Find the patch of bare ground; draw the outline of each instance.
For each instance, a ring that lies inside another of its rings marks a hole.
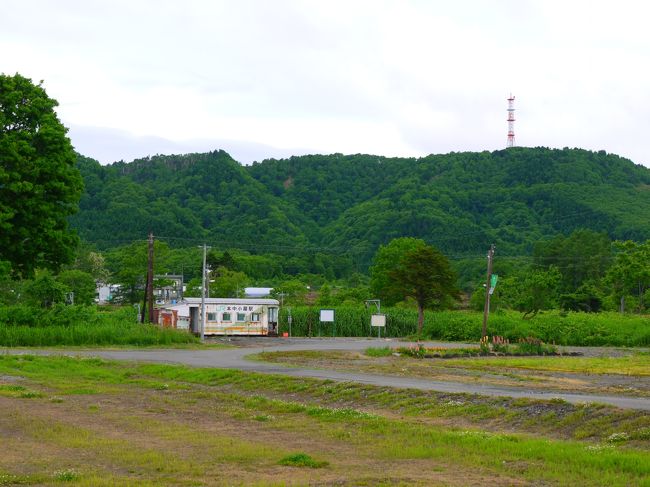
[[[103,478],[106,482],[125,485],[150,482],[156,485],[333,485],[526,485],[526,481],[505,474],[427,459],[394,459],[387,461],[370,445],[357,443],[349,436],[330,434],[315,422],[290,417],[267,421],[254,408],[237,405],[237,396],[228,397],[223,390],[201,386],[164,390],[144,389],[135,385],[124,385],[117,393],[63,396],[62,402],[51,401],[47,394],[40,398],[0,397],[0,434],[3,440],[3,454],[0,458],[0,467],[13,475],[30,476],[38,484],[51,482],[54,470],[73,468],[87,477]],[[283,454],[301,450],[330,463],[328,467],[316,470],[282,466],[276,463]]]

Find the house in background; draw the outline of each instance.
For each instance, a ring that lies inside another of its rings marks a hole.
[[[120,285],[98,283],[96,289],[95,302],[98,304],[103,305],[112,303],[115,296],[119,293]]]
[[[156,305],[173,304],[182,301],[184,289],[183,276],[179,275],[165,274],[167,275],[154,275],[154,285],[153,294]]]

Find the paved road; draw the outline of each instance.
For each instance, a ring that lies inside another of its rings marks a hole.
[[[160,350],[98,350],[75,352],[80,354],[98,356],[109,359],[178,364],[200,367],[228,368],[265,373],[275,373],[298,377],[308,377],[361,383],[373,385],[457,393],[472,393],[493,396],[507,396],[520,398],[544,399],[561,398],[572,403],[597,402],[628,409],[650,410],[650,399],[621,396],[577,394],[558,392],[539,392],[513,388],[484,385],[359,373],[283,366],[276,364],[247,360],[245,356],[266,351],[331,350],[363,350],[369,347],[393,346],[404,345],[396,340],[376,339],[303,339],[241,338],[231,340],[237,348],[221,349],[189,350],[170,349]],[[570,351],[578,351],[587,356],[608,355],[616,355],[622,353],[616,349],[611,349],[580,347],[571,347]],[[462,343],[426,342],[426,346],[446,347],[450,348],[468,346]],[[32,350],[22,353],[36,353]]]

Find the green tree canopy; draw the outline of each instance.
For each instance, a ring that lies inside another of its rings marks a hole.
[[[553,308],[557,305],[558,286],[562,277],[559,271],[556,267],[552,266],[548,270],[530,269],[518,276],[503,279],[501,286],[501,296],[511,307],[524,313],[524,317],[533,316],[541,310]]]
[[[48,97],[41,84],[34,85],[31,80],[17,74],[13,76],[0,74],[0,259],[11,262],[13,276],[30,277],[38,266],[55,270],[73,259],[78,239],[68,228],[67,217],[76,212],[83,187],[81,176],[75,165],[76,157],[70,141],[66,135],[66,129],[58,119],[54,109],[59,103]]]
[[[427,246],[423,240],[409,237],[403,237],[401,238],[393,239],[389,244],[381,246],[375,255],[373,263],[370,269],[371,278],[370,287],[373,296],[379,297],[385,305],[392,306],[403,300],[405,296],[402,290],[392,285],[393,281],[390,275],[391,271],[404,255],[410,251]]]
[[[631,241],[619,242],[615,244],[616,255],[614,263],[609,270],[605,279],[612,289],[614,297],[621,300],[621,311],[625,311],[625,300],[626,296],[635,296],[638,300],[638,310],[644,310],[646,306],[644,299],[645,292],[650,288],[650,239],[642,244]]]
[[[27,302],[33,305],[49,308],[56,303],[61,303],[65,302],[65,296],[68,289],[65,285],[57,280],[47,271],[39,271],[33,280],[29,281],[25,284],[24,290],[27,297]]]
[[[418,332],[421,334],[424,320],[424,308],[429,307],[442,307],[452,299],[456,299],[459,293],[456,287],[456,276],[452,270],[448,260],[440,251],[433,247],[425,244],[422,240],[409,238],[401,238],[394,240],[386,246],[382,246],[378,251],[373,268],[372,285],[378,296],[389,304],[399,296],[402,300],[406,298],[414,298],[418,308]]]
[[[224,267],[219,267],[211,273],[211,280],[209,290],[210,297],[229,298],[240,298],[244,297],[245,287],[250,284],[250,279],[245,273],[228,269]]]
[[[61,272],[57,277],[57,281],[65,286],[67,292],[73,292],[73,304],[84,305],[88,305],[93,304],[96,293],[96,289],[95,280],[91,274],[80,270],[73,269]]]
[[[537,266],[548,269],[553,266],[561,273],[561,286],[563,292],[570,293],[575,291],[587,282],[602,279],[612,262],[612,244],[610,238],[604,233],[600,233],[587,229],[580,229],[573,232],[567,237],[560,235],[548,241],[539,242],[534,248],[534,262]]]

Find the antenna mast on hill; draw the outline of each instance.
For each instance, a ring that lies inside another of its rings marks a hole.
[[[508,125],[507,148],[513,147],[515,145],[514,122],[515,122],[514,111],[515,111],[514,104],[515,97],[511,93],[508,99],[508,119],[507,117]]]

